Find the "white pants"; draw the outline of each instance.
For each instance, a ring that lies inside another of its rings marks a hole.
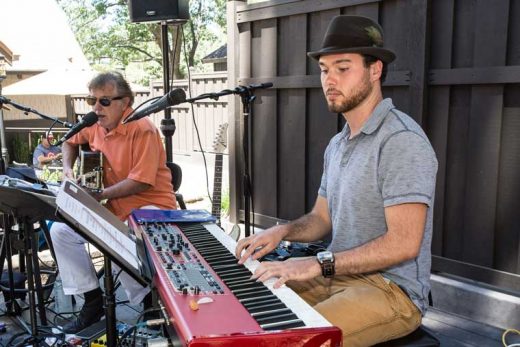
[[[99,287],[99,281],[96,275],[96,272],[89,254],[86,249],[87,241],[66,224],[56,222],[52,224],[50,233],[63,286],[64,293],[67,295],[73,295],[85,293]],[[150,289],[141,285],[125,272],[121,272],[119,276],[120,281],[131,304],[139,304],[150,290]],[[119,272],[119,267],[113,263],[113,272]]]

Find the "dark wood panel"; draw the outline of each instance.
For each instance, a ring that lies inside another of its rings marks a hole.
[[[468,148],[467,160],[468,166],[466,184],[466,204],[463,217],[465,226],[465,242],[463,252],[463,259],[472,263],[489,267],[493,266],[495,220],[496,216],[496,203],[498,179],[498,170],[500,147],[500,136],[502,124],[503,96],[503,86],[478,86],[472,87],[470,109]],[[489,6],[489,2],[484,0],[478,0],[475,12],[475,31],[474,62],[475,66],[495,66],[504,64],[507,39],[507,20],[509,12],[508,2],[504,1],[494,2],[494,6]]]
[[[465,228],[464,239],[463,260],[476,264],[491,267],[493,262],[493,236],[495,221],[495,212],[497,188],[498,161],[502,111],[502,92],[495,87],[472,87],[472,95],[470,103],[469,134],[467,145],[467,169],[465,199],[466,203],[463,216]]]
[[[432,253],[438,255],[442,255],[444,239],[444,216],[446,193],[446,175],[448,148],[448,139],[449,123],[450,87],[429,87],[429,94],[428,107],[429,111],[426,116],[426,131],[437,156],[438,162],[438,167],[435,198],[433,228]],[[454,8],[453,0],[445,1],[433,1],[431,11],[431,22],[430,61],[433,66],[446,68],[451,66],[452,40]]]
[[[473,54],[474,44],[475,18],[474,20],[475,12],[474,8],[475,6],[475,0],[468,1],[455,1],[455,18],[454,23],[452,67],[473,67]]]
[[[306,75],[306,46],[307,38],[306,31],[301,29],[306,27],[307,23],[307,15],[296,15],[294,16],[286,17],[279,19],[278,30],[278,75],[281,76]],[[299,57],[299,59],[295,59],[295,57]]]
[[[314,0],[304,0],[299,2],[283,3],[278,5],[266,4],[260,4],[241,7],[237,12],[237,22],[239,23],[281,17],[314,12],[323,12],[332,9],[380,1],[382,0],[323,0],[318,2]]]
[[[435,196],[434,211],[433,229],[432,252],[441,256],[443,247],[444,218],[446,174],[447,140],[449,117],[449,110],[450,92],[449,88],[444,87],[430,88],[429,105],[429,109],[427,121],[427,134],[435,151],[438,161],[438,167]]]
[[[434,69],[429,71],[429,85],[439,85],[486,84],[495,84],[516,83],[520,82],[520,65],[514,66],[497,66],[474,68],[442,69]]]
[[[271,76],[275,74],[277,70],[276,66],[277,62],[277,23],[275,19],[268,20],[265,20],[253,23],[252,27],[251,48],[252,52],[251,57],[251,65],[252,76]]]
[[[467,165],[467,153],[469,110],[467,106],[470,102],[471,96],[469,87],[453,87],[451,91],[448,131],[447,137],[446,178],[444,219],[443,256],[453,259],[461,260],[464,238],[465,225],[462,216],[464,211],[465,199],[464,201],[466,185],[465,185]]]
[[[251,23],[245,23],[238,25],[238,35],[239,39],[238,50],[240,53],[240,58],[238,64],[238,76],[240,77],[247,78],[251,77],[251,72],[252,38],[252,34]]]
[[[498,190],[496,206],[497,211],[495,236],[495,251],[494,264],[497,269],[514,273],[520,273],[520,178],[520,136],[520,107],[516,107],[504,108],[502,131],[502,137],[500,143],[500,161],[498,183]],[[518,101],[520,98],[519,88],[515,91],[509,91],[509,93],[514,94]]]
[[[306,111],[306,91],[301,89],[299,90],[283,90],[279,92],[278,113],[278,141],[279,145],[278,160],[278,212],[276,216],[280,218],[291,220],[299,217],[305,213],[305,183],[307,174],[305,169],[306,127],[305,117]]]
[[[294,219],[305,213],[305,136],[306,124],[305,120],[306,100],[306,91],[300,87],[296,89],[285,89],[279,91],[278,114],[278,129],[277,134],[279,146],[277,155],[278,167],[278,210],[276,216],[287,219]],[[279,19],[279,59],[278,74],[284,76],[305,75],[307,67],[306,53],[307,49],[307,32],[301,29],[307,27],[307,15],[301,14]],[[294,59],[295,55],[302,58]]]
[[[509,27],[508,34],[508,45],[507,54],[506,65],[520,65],[520,21],[518,21],[520,14],[520,1],[510,1],[510,11],[508,23]]]
[[[277,119],[278,115],[276,111],[276,90],[263,90],[256,93],[257,97],[261,103],[255,104],[252,116],[253,130],[251,133],[251,141],[252,145],[251,156],[253,166],[251,170],[252,174],[253,190],[253,207],[255,213],[270,215],[276,215],[277,208],[276,204],[277,190],[277,164],[276,155],[278,148],[276,139]]]
[[[411,27],[409,25],[412,14],[406,2],[400,1],[386,1],[381,3],[381,10],[377,19],[383,29],[385,46],[392,50],[396,55],[396,59],[389,66],[389,71],[409,70],[409,57],[410,52],[409,43]],[[403,27],[402,23],[407,23],[407,25]]]
[[[408,67],[411,72],[409,93],[410,103],[410,108],[409,112],[419,125],[423,125],[425,116],[425,110],[427,103],[426,85],[427,81],[426,73],[427,59],[429,52],[429,39],[428,30],[429,26],[428,5],[428,0],[415,0],[407,2],[406,6],[409,16],[409,27],[408,31],[410,35],[409,43],[409,47],[414,47],[408,53],[409,62]]]
[[[306,168],[307,175],[306,184],[306,211],[308,211],[314,206],[321,180],[321,176],[323,172],[323,155],[326,147],[330,140],[338,131],[338,116],[329,112],[321,89],[308,89],[307,109],[306,158],[307,167]]]
[[[429,67],[435,69],[448,69],[451,67],[453,31],[454,29],[454,13],[455,9],[454,0],[445,0],[443,1],[435,1],[431,3],[431,29],[430,33],[431,37],[430,42],[430,54]],[[431,78],[429,82],[431,85]]]
[[[377,21],[379,21],[379,14],[380,2],[374,2],[372,3],[367,3],[354,6],[345,7],[342,11],[342,14],[351,15],[358,15],[367,17]]]

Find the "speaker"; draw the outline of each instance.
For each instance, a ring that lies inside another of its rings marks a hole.
[[[187,21],[189,18],[189,0],[129,0],[128,2],[130,18],[131,22],[169,21]]]

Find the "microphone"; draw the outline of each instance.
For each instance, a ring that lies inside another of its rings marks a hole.
[[[149,115],[163,110],[169,107],[177,105],[186,101],[186,95],[183,89],[175,89],[166,94],[159,99],[154,101],[145,107],[141,109],[134,112],[133,114],[123,121],[123,124],[134,121],[140,119]]]
[[[85,128],[94,125],[98,120],[98,115],[94,112],[89,112],[82,118],[80,122],[76,123],[62,138],[60,138],[56,145],[60,145],[67,140]]]

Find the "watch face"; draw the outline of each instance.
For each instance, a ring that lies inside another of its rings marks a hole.
[[[317,258],[320,263],[333,261],[334,257],[332,252],[328,251],[322,251],[324,252],[320,252],[317,254]]]

